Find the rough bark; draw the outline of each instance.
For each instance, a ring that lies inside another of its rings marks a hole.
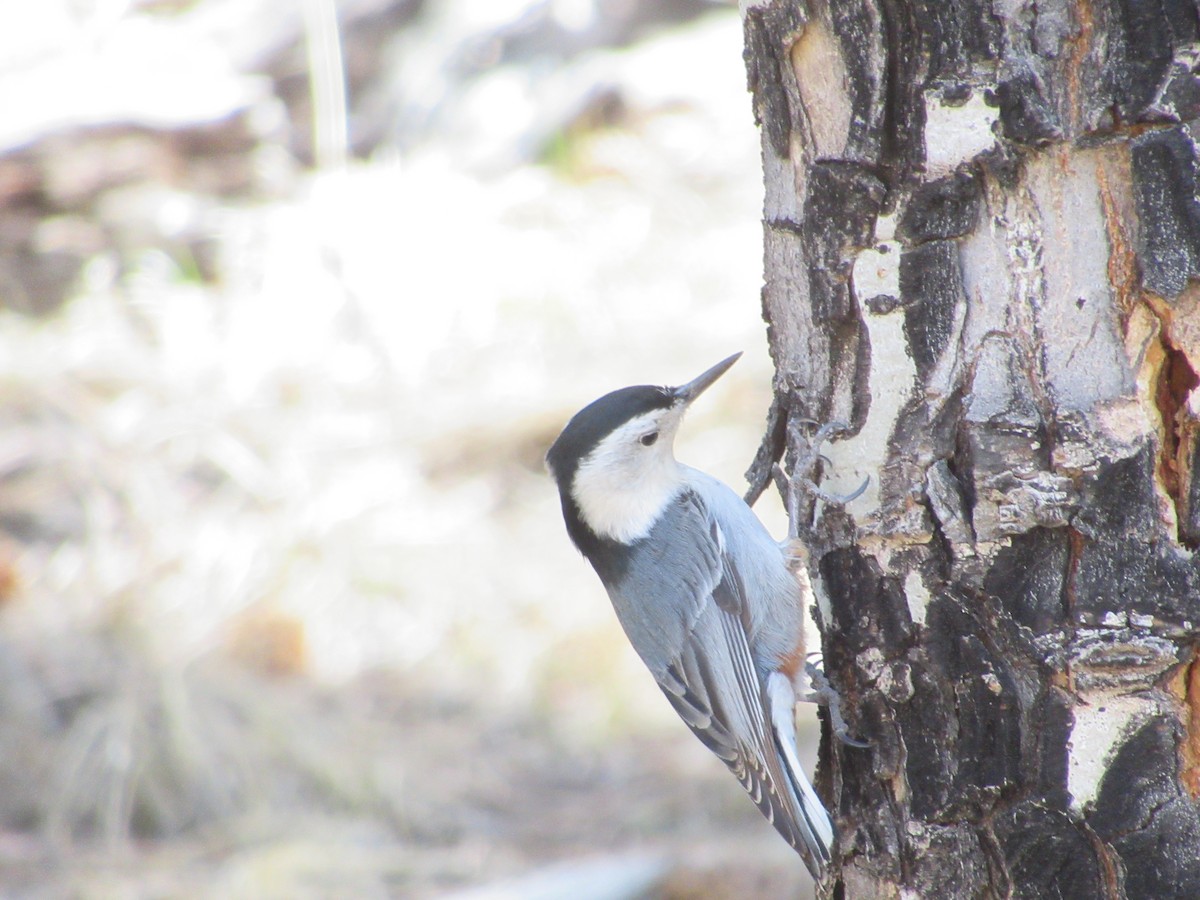
[[[1200,204],[1196,196],[1200,118],[1200,18],[1193,0],[767,0],[744,9],[747,68],[763,142],[765,279],[762,300],[778,377],[767,441],[749,476],[760,491],[771,459],[803,451],[804,419],[846,421],[850,434],[827,450],[826,489],[848,490],[869,474],[870,489],[844,509],[812,509],[811,573],[827,672],[840,692],[853,730],[874,744],[869,751],[824,742],[818,784],[840,824],[840,860],[823,892],[834,897],[1200,897],[1200,563],[1200,271]]]

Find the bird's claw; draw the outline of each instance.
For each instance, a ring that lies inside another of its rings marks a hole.
[[[823,490],[809,479],[804,479],[806,489],[815,496],[828,503],[839,506],[843,506],[853,501],[863,494],[869,485],[870,480],[868,475],[859,487],[850,493],[845,495],[832,494]]]
[[[849,430],[845,422],[831,421],[819,426],[807,444],[807,450],[795,463],[790,478],[777,463],[772,466],[771,476],[784,499],[789,519],[789,538],[795,538],[799,536],[800,502],[802,494],[806,493],[819,499],[830,505],[843,506],[855,500],[865,492],[870,482],[869,475],[858,488],[846,495],[833,494],[822,489],[812,478],[810,474],[819,462],[828,462],[828,458],[821,453],[821,447],[833,437]],[[818,425],[814,420],[800,418],[792,420],[789,426],[794,429],[804,425]]]
[[[858,749],[869,749],[874,745],[869,741],[863,740],[856,738],[850,736],[847,730],[839,730],[835,728],[833,733],[843,745]]]
[[[869,749],[873,744],[851,736],[849,727],[842,714],[840,696],[829,682],[820,667],[811,662],[806,662],[805,669],[813,689],[807,700],[825,706],[828,712],[835,737],[846,746],[862,749]]]
[[[854,491],[847,495],[838,495],[827,492],[820,488],[809,476],[816,463],[828,460],[821,452],[822,446],[835,436],[849,432],[849,427],[846,423],[834,420],[820,425],[808,444],[808,451],[798,462],[794,470],[800,479],[806,490],[827,503],[838,505],[844,505],[861,496],[869,484],[869,477]],[[796,420],[797,424],[817,424],[810,419]]]

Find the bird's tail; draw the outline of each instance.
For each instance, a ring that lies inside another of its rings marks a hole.
[[[827,812],[805,774],[798,758],[795,733],[795,692],[789,679],[782,672],[772,672],[768,678],[766,691],[772,732],[777,750],[784,767],[793,804],[791,829],[805,846],[796,848],[806,860],[818,879],[831,858],[831,851],[835,838],[834,827]],[[780,822],[775,826],[783,833]]]

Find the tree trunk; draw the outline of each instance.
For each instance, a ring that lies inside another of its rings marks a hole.
[[[751,474],[753,496],[763,488],[771,459],[802,452],[807,419],[848,423],[847,437],[827,448],[825,489],[846,492],[869,474],[867,493],[844,508],[813,509],[810,568],[828,675],[841,693],[852,731],[873,743],[867,751],[824,740],[818,784],[840,827],[840,862],[822,891],[836,897],[1200,898],[1200,561],[1191,555],[1200,542],[1200,231],[1195,137],[1200,136],[1200,18],[1189,0],[776,0],[745,8],[746,60],[763,142],[765,266],[763,300],[778,377],[768,436]]]

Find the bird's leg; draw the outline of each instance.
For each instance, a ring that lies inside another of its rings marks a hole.
[[[784,501],[788,518],[788,532],[787,539],[780,544],[786,549],[799,538],[799,492],[778,463],[774,463],[771,469],[771,476]]]
[[[826,677],[820,667],[811,662],[806,662],[805,668],[812,690],[805,699],[811,702],[826,706],[835,735],[839,741],[848,746],[858,748],[869,748],[871,743],[851,737],[849,727],[842,714],[840,697]]]
[[[803,494],[807,493],[829,504],[843,506],[860,496],[869,485],[869,477],[853,492],[845,496],[835,495],[821,489],[813,479],[813,474],[819,462],[825,460],[821,453],[822,446],[834,435],[849,430],[844,423],[832,421],[820,426],[810,440],[805,441],[808,449],[795,460],[790,479],[776,462],[771,474],[785,502],[789,522],[787,547],[794,548],[799,541],[800,507]],[[842,713],[840,696],[830,683],[819,666],[806,660],[805,670],[809,683],[810,691],[803,699],[825,706],[828,711],[834,734],[840,742],[852,747],[867,748],[871,745],[852,736]],[[788,423],[792,446],[802,446],[801,436],[796,430],[802,425],[815,425],[812,420],[794,419]]]

